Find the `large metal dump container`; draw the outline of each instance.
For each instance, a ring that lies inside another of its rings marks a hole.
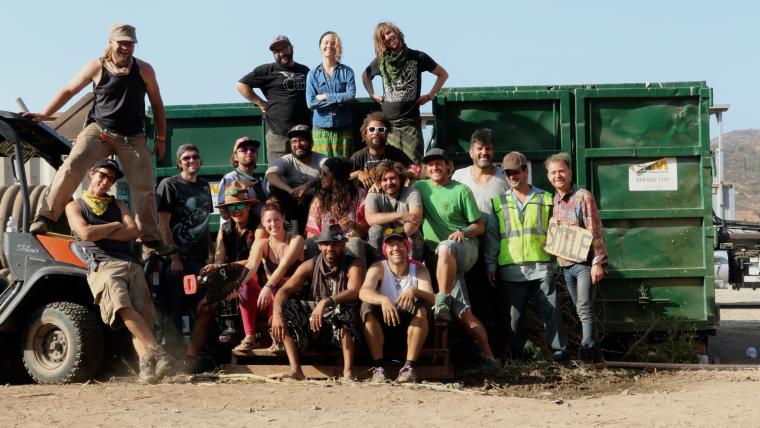
[[[709,112],[712,92],[702,81],[689,84],[667,84],[655,87],[629,85],[620,88],[574,89],[576,182],[595,194],[603,223],[609,259],[608,274],[598,289],[597,300],[602,324],[607,332],[659,331],[693,329],[700,331],[714,330],[717,324],[712,265],[713,233],[711,210],[711,158],[709,146]]]
[[[571,92],[566,90],[550,90],[540,87],[521,88],[517,87],[489,87],[485,88],[447,88],[439,92],[434,101],[433,108],[435,119],[435,146],[446,150],[457,168],[471,165],[472,161],[468,155],[470,135],[478,128],[491,128],[494,134],[495,146],[494,162],[500,163],[504,156],[511,151],[519,151],[526,155],[530,163],[532,183],[544,189],[551,190],[543,163],[548,156],[558,152],[571,150]]]

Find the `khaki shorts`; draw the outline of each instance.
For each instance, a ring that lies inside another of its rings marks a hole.
[[[88,273],[88,283],[97,305],[99,305],[102,320],[114,330],[123,328],[124,324],[121,318],[116,315],[121,308],[131,307],[135,309],[152,329],[156,316],[156,312],[151,293],[145,279],[143,267],[135,262],[113,260],[99,263],[97,269]]]

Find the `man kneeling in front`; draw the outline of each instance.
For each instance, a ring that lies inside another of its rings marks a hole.
[[[416,382],[415,364],[422,350],[429,329],[428,309],[435,301],[429,272],[423,265],[410,261],[411,245],[402,227],[385,229],[382,250],[387,259],[375,263],[369,268],[359,296],[363,303],[361,309],[365,335],[373,360],[372,381],[377,383],[386,381],[383,365],[383,348],[386,336],[406,339],[407,348],[405,365],[400,369],[396,382]]]
[[[69,202],[65,209],[70,228],[80,242],[76,244],[88,259],[89,265],[87,280],[96,303],[100,308],[102,320],[113,329],[127,328],[132,336],[135,349],[139,357],[140,380],[153,384],[173,371],[173,360],[157,342],[153,332],[153,323],[155,319],[155,309],[151,294],[145,279],[143,267],[132,250],[131,244],[138,236],[137,226],[126,204],[107,193],[116,181],[123,176],[116,160],[105,159],[98,162],[89,172],[89,186],[79,199]]]

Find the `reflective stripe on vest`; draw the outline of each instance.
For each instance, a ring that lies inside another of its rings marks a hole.
[[[498,260],[499,265],[515,264],[524,262],[551,261],[551,256],[543,250],[546,238],[545,225],[548,225],[548,221],[551,214],[552,199],[550,195],[542,191],[534,194],[525,204],[524,219],[520,221],[516,203],[510,200],[512,195],[501,195],[492,199],[494,207],[499,207],[496,213],[501,239]]]

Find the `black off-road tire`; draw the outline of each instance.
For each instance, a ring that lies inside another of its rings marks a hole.
[[[38,383],[55,384],[82,382],[92,378],[100,367],[103,355],[103,332],[99,317],[91,310],[77,303],[69,302],[53,302],[37,309],[27,321],[21,340],[24,365],[32,378]]]

